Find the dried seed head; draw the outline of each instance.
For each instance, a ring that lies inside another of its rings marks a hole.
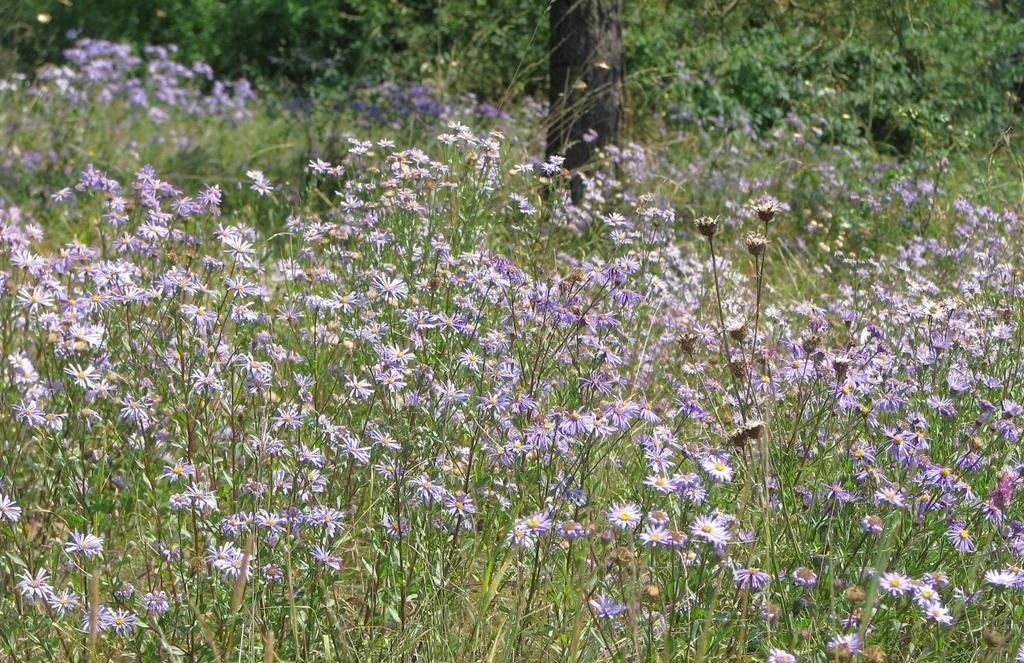
[[[727,439],[730,444],[739,447],[745,446],[746,442],[759,440],[763,435],[765,431],[765,426],[763,421],[757,420],[752,420],[731,430],[727,435]]]
[[[765,430],[765,425],[763,421],[759,420],[749,420],[743,427],[744,433],[747,439],[758,441],[764,434]]]
[[[780,202],[772,196],[765,194],[759,198],[750,202],[748,207],[756,213],[760,220],[767,223],[773,220],[777,213],[782,210],[782,206]]]
[[[874,644],[865,647],[861,653],[862,660],[868,663],[884,663],[887,655],[880,645]]]
[[[699,337],[693,330],[684,330],[677,338],[677,340],[685,354],[692,355],[695,351]]]
[[[802,336],[801,340],[802,348],[809,354],[816,352],[821,345],[822,339],[819,334],[811,332],[805,332]]]
[[[762,234],[758,232],[748,232],[743,237],[747,251],[756,257],[763,255],[766,249],[769,240]]]
[[[737,447],[743,447],[747,439],[747,434],[744,427],[737,427],[727,433],[727,439],[730,444]]]
[[[730,360],[729,365],[730,371],[733,377],[738,378],[743,377],[747,371],[747,364],[743,357],[735,357]]]
[[[985,627],[982,632],[984,642],[991,647],[1002,647],[1006,642],[1006,636],[994,627]]]
[[[742,319],[732,319],[726,323],[726,330],[730,337],[738,341],[742,341],[746,338],[748,329],[746,321]]]
[[[615,564],[627,565],[632,563],[635,558],[633,552],[630,548],[623,546],[624,547],[619,547],[612,550],[609,556],[609,561]]]
[[[642,595],[642,600],[652,602],[658,601],[661,595],[661,591],[658,585],[652,583],[645,586]]]
[[[713,237],[718,231],[720,220],[716,217],[705,216],[696,218],[694,222],[697,228],[698,232],[709,239]]]
[[[866,596],[865,590],[861,587],[857,585],[850,585],[845,591],[845,596],[847,600],[853,603],[858,603],[864,600]]]
[[[836,356],[833,361],[833,369],[835,370],[837,378],[840,381],[844,380],[846,376],[851,363],[849,358],[842,356]]]

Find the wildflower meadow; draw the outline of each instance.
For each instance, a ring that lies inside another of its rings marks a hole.
[[[499,103],[403,80],[353,87],[348,98],[312,103],[226,78],[168,45],[145,48],[80,36],[53,65],[0,81],[0,556],[0,661],[868,661],[1024,661],[1024,308],[1024,212],[1012,145],[982,160],[940,150],[902,158],[836,142],[829,115],[791,111],[769,127],[734,118],[663,117],[647,140],[602,146],[574,201],[561,156],[543,156],[544,100]]]

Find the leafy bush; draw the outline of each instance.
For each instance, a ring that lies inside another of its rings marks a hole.
[[[489,96],[499,96],[517,76],[539,80],[530,58],[546,48],[546,20],[544,4],[524,1],[507,5],[499,17],[486,1],[462,0],[438,4],[381,0],[339,3],[332,0],[244,0],[240,2],[165,0],[104,0],[102,11],[95,3],[66,3],[55,0],[30,0],[5,9],[20,36],[21,67],[57,60],[69,34],[128,43],[138,48],[147,44],[177,44],[184,58],[205,61],[224,76],[256,76],[305,89],[316,80],[322,85],[346,86],[356,82],[378,82],[389,76],[419,79],[429,75],[459,83],[464,90],[485,92]]]
[[[1024,22],[1015,8],[992,9],[984,3],[932,0],[903,7],[881,2],[822,2],[815,13],[768,3],[744,3],[726,16],[683,3],[626,3],[624,25],[633,125],[637,131],[648,130],[652,113],[684,121],[717,121],[733,126],[749,123],[760,131],[776,126],[791,112],[830,117],[829,139],[849,145],[864,140],[902,156],[924,147],[990,141],[1016,122],[1017,94],[1024,78]],[[353,85],[394,80],[426,81],[444,96],[474,93],[505,108],[521,93],[543,96],[547,70],[548,27],[544,3],[516,0],[501,3],[500,10],[482,0],[459,0],[437,4],[379,0],[340,3],[324,0],[245,0],[241,3],[104,0],[101,12],[96,4],[33,0],[7,8],[10,40],[25,67],[56,60],[68,33],[135,44],[177,43],[184,59],[208,62],[223,76],[271,79],[295,96],[344,99]]]
[[[850,145],[864,139],[884,150],[903,155],[925,148],[994,139],[1008,126],[1016,125],[1019,106],[1013,93],[1024,78],[1022,47],[1024,24],[1016,15],[992,10],[980,3],[917,3],[913,9],[886,8],[869,3],[824,4],[821,18],[811,19],[792,10],[723,19],[733,29],[694,41],[689,30],[673,31],[671,21],[638,28],[639,52],[632,54],[631,67],[650,71],[659,93],[644,100],[651,106],[662,107],[669,118],[683,121],[682,127],[715,120],[733,126],[749,123],[760,131],[775,127],[790,113],[828,117],[830,140]]]

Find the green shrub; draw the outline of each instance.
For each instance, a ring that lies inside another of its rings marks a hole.
[[[734,4],[727,13],[709,3],[625,2],[624,26],[632,130],[640,135],[657,124],[650,119],[664,114],[681,129],[707,121],[768,131],[790,114],[826,116],[832,141],[851,144],[867,141],[886,151],[905,156],[926,147],[990,141],[1017,121],[1017,94],[1024,82],[1024,23],[1016,6],[994,9],[986,3],[932,0],[903,5],[880,1],[816,3],[813,9],[759,0]],[[424,81],[444,95],[471,93],[504,106],[522,94],[545,97],[548,41],[547,3],[536,0],[448,0],[434,3],[405,0],[100,0],[85,2],[26,0],[0,9],[3,33],[0,68],[25,70],[58,59],[71,34],[142,44],[176,42],[184,58],[208,61],[222,77],[252,76],[302,97],[345,97],[354,84],[398,79]]]
[[[733,126],[749,124],[759,130],[770,129],[789,113],[826,116],[834,130],[830,140],[849,144],[865,139],[886,151],[906,155],[924,147],[993,140],[1004,128],[1015,123],[1019,104],[1014,94],[1024,77],[1024,59],[1021,46],[1024,26],[1014,12],[993,10],[979,3],[921,2],[906,10],[879,3],[826,3],[813,18],[794,9],[727,17],[705,34],[691,11],[667,10],[670,20],[646,23],[632,67],[647,66],[647,88],[659,91],[642,97],[686,126],[715,118]]]

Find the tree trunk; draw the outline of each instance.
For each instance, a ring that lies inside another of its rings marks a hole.
[[[550,10],[551,39],[550,44],[549,122],[547,136],[547,156],[560,155],[565,157],[563,168],[575,171],[587,163],[600,146],[618,143],[621,139],[624,99],[624,59],[621,24],[622,0],[552,0]],[[573,179],[573,199],[577,201],[582,192],[582,185],[577,174]]]

